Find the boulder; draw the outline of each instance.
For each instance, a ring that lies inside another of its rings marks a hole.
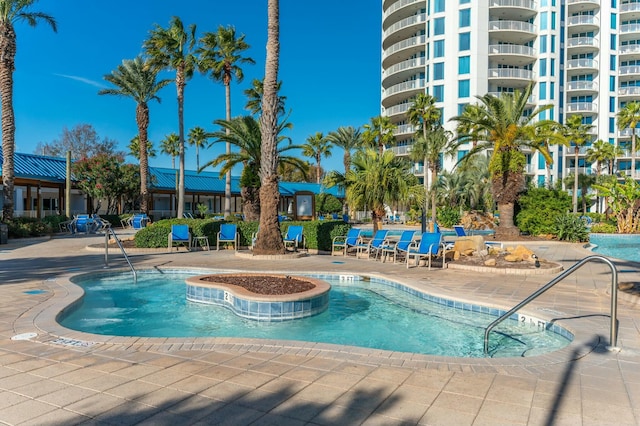
[[[521,260],[526,261],[533,263],[536,261],[533,257],[534,253],[529,249],[523,246],[519,245],[514,249],[510,251],[509,250],[509,254],[520,258]]]
[[[504,260],[508,262],[520,262],[523,260],[522,257],[511,254],[508,254],[504,256]]]
[[[491,259],[487,259],[484,263],[485,266],[496,266],[497,262],[498,261],[494,258],[489,258]]]
[[[484,239],[482,236],[468,236],[464,237],[460,237],[455,240],[453,250],[465,254],[463,255],[468,255],[469,252],[474,253],[472,252],[480,253],[485,248]]]

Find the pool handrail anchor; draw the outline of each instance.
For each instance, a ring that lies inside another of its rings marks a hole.
[[[500,316],[486,327],[484,334],[484,354],[488,356],[489,342],[489,334],[493,328],[552,287],[565,278],[590,261],[602,261],[610,267],[612,275],[612,279],[610,323],[610,338],[608,350],[618,350],[617,345],[617,298],[618,284],[617,269],[611,260],[603,256],[597,255],[593,255],[584,258],[556,277],[526,298],[507,312]]]
[[[109,237],[111,234],[122,252],[124,257],[130,268],[133,274],[134,282],[137,282],[137,273],[132,264],[120,240],[115,232],[111,227],[107,227],[105,234],[105,264],[104,268],[108,268],[108,253]]]

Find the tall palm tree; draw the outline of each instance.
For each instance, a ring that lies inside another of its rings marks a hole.
[[[13,106],[13,73],[15,69],[15,57],[17,49],[17,41],[14,23],[24,21],[34,28],[41,20],[50,25],[54,32],[57,32],[57,25],[53,17],[44,13],[28,11],[37,0],[0,0],[0,58],[0,82],[2,146],[3,161],[2,170],[3,198],[2,219],[7,220],[13,219],[14,209],[14,183],[15,175],[14,164],[15,142],[15,116]]]
[[[589,142],[588,131],[593,127],[592,125],[583,123],[583,119],[582,115],[573,115],[567,118],[564,128],[565,137],[574,145],[574,174],[573,197],[573,213],[577,213],[578,209],[578,200],[577,193],[579,176],[578,167],[580,148],[582,146]]]
[[[144,41],[143,47],[149,58],[150,66],[157,70],[175,70],[175,81],[177,92],[179,149],[179,168],[177,217],[183,217],[185,200],[185,174],[184,145],[185,141],[184,132],[184,93],[187,82],[193,75],[197,62],[194,51],[196,41],[195,36],[196,26],[192,24],[186,30],[180,18],[174,16],[171,20],[169,27],[165,29],[156,24],[148,39]]]
[[[244,93],[247,98],[247,102],[244,109],[248,110],[253,115],[258,116],[261,114],[263,91],[263,81],[258,79],[253,79],[251,88],[245,90]],[[286,96],[278,96],[278,115],[284,115],[285,109]],[[282,83],[280,80],[277,84],[277,91],[280,92]]]
[[[351,126],[341,126],[335,131],[330,132],[327,136],[327,139],[334,145],[343,149],[343,160],[344,172],[343,176],[345,176],[351,167],[351,153],[353,150],[361,147],[363,143],[362,134],[360,128],[355,128]],[[349,209],[348,202],[343,202],[343,213],[348,213]]]
[[[172,159],[172,168],[175,169],[175,159],[179,154],[179,135],[175,133],[171,133],[164,138],[161,142],[161,152],[170,155]]]
[[[479,134],[484,130],[476,124],[481,118],[483,113],[482,107],[476,104],[467,104],[461,114],[467,117],[464,123],[460,123],[459,128],[460,132],[468,136],[472,143],[472,149],[476,147],[478,142],[483,137]],[[468,140],[464,140],[460,142],[468,142]]]
[[[385,116],[378,116],[376,117],[372,117],[369,124],[364,125],[364,131],[362,135],[363,142],[366,146],[371,147],[378,148],[380,155],[383,152],[386,146],[391,146],[395,145],[395,138],[394,131],[396,130],[397,126],[391,122],[390,118]]]
[[[411,157],[413,161],[423,161],[423,183],[426,194],[429,190],[427,175],[427,170],[431,169],[430,162],[432,148],[430,143],[432,140],[427,136],[434,130],[436,126],[440,124],[441,116],[440,110],[435,105],[436,100],[434,97],[424,93],[420,93],[416,97],[414,101],[407,111],[408,121],[417,128],[416,135],[421,136],[417,139],[412,148]],[[436,195],[434,190],[432,197],[432,223],[435,223],[436,210],[435,199]],[[425,197],[424,213],[428,212],[428,197]],[[432,186],[436,181],[432,179]]]
[[[111,74],[105,75],[104,79],[116,87],[99,91],[99,95],[111,95],[128,97],[136,101],[136,122],[138,126],[140,174],[141,183],[140,188],[141,201],[140,208],[142,212],[148,213],[149,194],[148,185],[149,176],[148,165],[148,128],[150,119],[148,103],[153,100],[160,102],[160,98],[156,95],[161,89],[170,84],[171,80],[157,80],[158,70],[150,67],[147,62],[139,56],[132,60],[124,60]]]
[[[197,50],[200,59],[199,66],[200,71],[209,75],[215,81],[224,83],[225,88],[226,120],[231,121],[231,82],[234,77],[238,83],[242,82],[244,75],[240,64],[255,64],[254,60],[248,57],[243,57],[242,53],[250,47],[245,41],[245,35],[237,36],[234,26],[224,27],[220,25],[216,33],[206,32],[200,40],[201,47]],[[231,170],[228,170],[225,179],[225,195],[224,216],[228,217],[231,213]],[[232,146],[227,142],[225,153],[229,154]]]
[[[600,178],[603,168],[607,167],[610,175],[613,175],[613,165],[618,153],[621,151],[620,147],[604,141],[602,139],[598,139],[586,151],[586,160],[592,163],[596,163],[596,182],[600,183]],[[597,213],[601,213],[601,198],[598,190],[596,187],[596,209]]]
[[[414,201],[421,204],[425,195],[424,189],[410,170],[410,164],[395,156],[392,151],[386,151],[381,154],[376,149],[366,149],[356,153],[353,159],[352,167],[344,177],[346,190],[346,196],[350,205],[359,209],[367,208],[371,210],[374,234],[378,229],[382,219],[385,215],[385,205],[392,205]],[[328,177],[327,181],[328,185],[332,186],[339,183]]]
[[[140,161],[140,139],[138,135],[132,138],[128,146],[129,150],[129,155],[133,156],[136,160]],[[147,141],[147,158],[154,158],[158,155],[151,141]]]
[[[254,253],[259,254],[276,254],[285,252],[283,241],[278,220],[278,209],[280,198],[278,183],[278,149],[277,145],[278,117],[278,80],[280,45],[279,40],[279,0],[268,0],[267,5],[268,10],[267,41],[265,67],[265,76],[263,82],[263,96],[261,122],[261,134],[262,138],[260,179],[261,183],[260,196],[261,209],[260,214],[260,231],[257,238]]]
[[[317,132],[313,135],[308,137],[305,144],[302,145],[302,155],[313,158],[316,163],[316,183],[320,184],[322,171],[321,166],[321,161],[322,157],[327,158],[331,156],[331,144],[328,139],[324,136],[322,132]]]
[[[224,165],[220,170],[221,176],[234,167],[240,165],[244,165],[240,181],[243,211],[246,221],[259,221],[260,209],[260,202],[259,198],[260,184],[259,174],[261,165],[261,151],[262,139],[259,122],[252,116],[235,117],[231,121],[223,120],[216,120],[214,124],[219,125],[223,130],[213,132],[209,136],[214,139],[213,144],[220,142],[229,143],[240,150],[236,152],[223,153],[202,167]],[[291,155],[285,155],[288,151],[301,148],[300,146],[291,144],[289,138],[280,134],[291,127],[289,123],[283,122],[279,125],[277,141],[278,145],[278,156],[280,164],[289,166],[294,170],[299,170],[303,172],[306,167],[306,161]]]
[[[201,171],[200,170],[199,149],[204,146],[208,138],[209,137],[207,133],[202,127],[197,126],[189,130],[188,137],[188,141],[189,145],[195,146],[196,150],[196,158],[197,170]]]
[[[488,94],[478,98],[482,113],[478,118],[462,114],[451,119],[457,122],[458,140],[468,140],[471,136],[462,130],[474,127],[478,129],[479,144],[464,157],[474,155],[481,151],[491,151],[489,170],[491,175],[493,199],[498,205],[500,222],[496,232],[497,237],[506,239],[519,234],[519,230],[514,224],[514,209],[516,200],[525,187],[525,173],[526,158],[521,148],[532,148],[532,140],[538,126],[548,124],[549,120],[535,121],[539,113],[551,107],[550,105],[540,107],[525,115],[527,101],[533,89],[533,84],[529,84],[523,91],[518,90],[513,93],[502,93],[500,97]]]
[[[546,124],[541,125],[535,129],[535,131],[532,136],[532,149],[540,154],[543,158],[545,162],[546,176],[546,186],[551,188],[551,167],[553,163],[553,158],[550,146],[554,144],[568,145],[568,141],[563,134],[563,127],[559,123],[550,121]]]
[[[620,110],[617,115],[618,123],[618,128],[621,130],[627,128],[627,127],[631,129],[631,168],[632,178],[636,179],[635,157],[637,148],[636,137],[636,128],[640,120],[640,102],[634,101],[626,104],[623,109]]]

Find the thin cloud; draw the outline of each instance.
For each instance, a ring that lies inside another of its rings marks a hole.
[[[107,87],[103,84],[99,82],[82,77],[70,75],[58,74],[53,74],[60,77],[66,78],[77,81],[93,86],[100,88],[105,88]]]

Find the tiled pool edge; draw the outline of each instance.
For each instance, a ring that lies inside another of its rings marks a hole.
[[[508,366],[537,369],[569,362],[587,355],[598,346],[604,346],[604,342],[593,342],[592,325],[582,328],[583,336],[573,331],[575,338],[569,345],[560,350],[541,355],[524,358],[461,358],[398,352],[332,344],[292,341],[238,338],[145,338],[96,335],[72,330],[60,326],[55,320],[58,313],[83,294],[81,289],[70,280],[75,277],[88,274],[69,274],[48,281],[47,285],[55,295],[46,303],[38,304],[23,315],[16,323],[16,332],[40,331],[35,341],[52,345],[58,338],[66,338],[129,350],[163,352],[183,351],[220,350],[235,352],[257,351],[261,352],[301,354],[312,355],[332,359],[351,359],[370,364],[413,367],[420,368],[447,368],[456,370],[468,366],[485,371],[489,369],[500,369]],[[173,268],[162,269],[163,273],[174,271],[183,273],[189,271],[221,272],[217,270],[201,268]],[[119,274],[127,270],[123,269],[106,272],[93,273],[97,275],[110,275]],[[371,273],[370,278],[388,279]],[[300,275],[314,275],[314,272],[301,272]],[[360,276],[359,272],[347,275]],[[402,283],[412,289],[412,284]],[[339,274],[322,274],[335,276]],[[235,272],[228,269],[224,272]]]

